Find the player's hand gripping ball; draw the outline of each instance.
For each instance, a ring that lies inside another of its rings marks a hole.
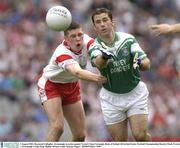
[[[70,26],[72,19],[71,13],[66,7],[62,6],[55,6],[51,8],[50,8],[47,13],[46,16],[46,22],[49,28],[55,31],[63,31],[65,30]]]

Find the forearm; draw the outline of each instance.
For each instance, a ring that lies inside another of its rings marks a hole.
[[[76,70],[78,71],[74,72],[74,75],[80,79],[82,79],[90,81],[98,82],[99,80],[99,75],[93,73],[89,71],[83,69],[79,69],[81,70]]]
[[[66,66],[66,70],[68,71],[75,76],[80,79],[82,79],[90,81],[99,82],[103,82],[103,84],[106,80],[106,78],[102,76],[91,72],[83,69],[80,69],[82,68],[78,65],[80,64],[73,64]]]
[[[180,32],[180,23],[178,24],[171,25],[171,33],[175,33]]]

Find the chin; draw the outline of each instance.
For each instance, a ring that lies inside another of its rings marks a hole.
[[[76,46],[76,50],[73,52],[77,53],[81,53],[82,49],[83,48],[77,47]]]
[[[79,46],[75,48],[79,51],[82,50],[83,47],[81,46]]]
[[[104,36],[108,35],[109,34],[106,30],[106,32],[101,32],[101,35]]]

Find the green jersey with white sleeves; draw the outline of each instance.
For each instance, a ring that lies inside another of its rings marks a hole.
[[[113,43],[109,45],[105,44],[100,38],[99,36],[96,38],[94,44],[90,47],[89,52],[89,56],[90,54],[91,62],[97,56],[102,54],[99,48],[103,48],[103,44],[112,49],[113,55],[113,57],[107,61],[107,65],[104,69],[100,69],[101,74],[107,78],[108,82],[102,86],[107,90],[112,92],[121,94],[130,92],[130,91],[136,87],[140,80],[140,73],[138,68],[136,69],[133,68],[133,60],[136,53],[138,53],[138,58],[142,59],[146,57],[146,55],[137,42],[134,36],[130,34],[121,32],[116,32],[115,34],[115,38]]]

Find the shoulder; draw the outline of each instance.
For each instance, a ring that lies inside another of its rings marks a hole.
[[[88,50],[93,43],[94,43],[94,39],[88,35],[86,34],[85,33],[83,38],[85,46]]]
[[[95,42],[94,41],[94,39],[88,35],[86,34],[84,34],[83,39],[85,43],[87,43],[91,41]]]
[[[137,42],[135,38],[132,34],[121,32],[116,32],[117,37],[118,35],[118,39],[117,43],[120,44],[124,44],[128,43],[129,44],[133,44]]]
[[[94,42],[91,47],[91,48],[100,47],[101,47],[101,43],[99,42],[97,38],[96,39],[95,37]]]
[[[135,37],[131,34],[123,32],[116,32],[116,33],[120,39],[126,39],[130,38],[135,39]]]
[[[93,38],[86,34],[84,34],[84,39],[93,39]]]
[[[54,54],[55,52],[56,56],[67,54],[68,55],[72,55],[72,53],[68,48],[68,47],[64,45],[64,40],[58,47],[57,45],[57,49],[56,47]]]

